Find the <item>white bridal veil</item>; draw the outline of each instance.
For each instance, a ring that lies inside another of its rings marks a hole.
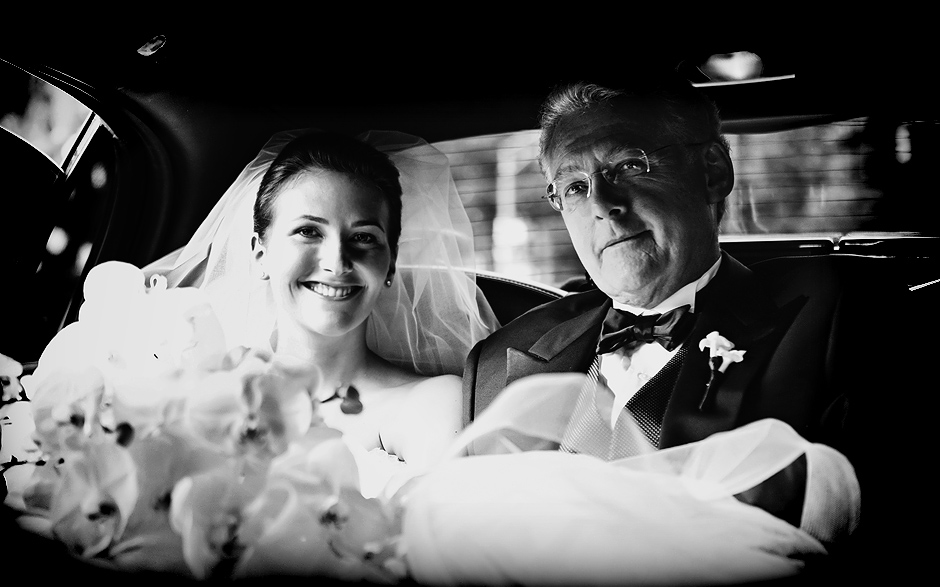
[[[475,282],[472,271],[475,265],[473,238],[469,220],[460,201],[446,155],[426,142],[408,134],[372,130],[358,137],[388,155],[399,171],[402,190],[402,227],[394,283],[383,291],[368,321],[368,346],[389,361],[424,375],[461,374],[465,358],[474,344],[497,328],[499,323]],[[305,129],[276,133],[222,196],[187,245],[143,268],[147,279],[156,273],[166,276],[168,287],[193,286],[205,289],[224,328],[228,345],[269,348],[274,327],[274,310],[268,282],[258,279],[252,267],[250,241],[253,231],[253,204],[263,175],[274,158],[290,140],[311,130]]]

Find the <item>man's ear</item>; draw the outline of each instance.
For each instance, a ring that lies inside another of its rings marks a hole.
[[[720,143],[716,141],[711,143],[704,155],[706,178],[706,187],[709,198],[709,203],[717,203],[725,199],[730,193],[734,184],[734,178],[733,165],[727,149]]]
[[[266,253],[266,249],[257,233],[253,233],[251,240],[252,255],[251,257],[253,266],[257,275],[262,279],[268,279],[269,277],[268,273],[264,270],[264,258]]]

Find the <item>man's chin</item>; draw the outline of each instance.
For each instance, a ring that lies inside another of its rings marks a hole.
[[[661,289],[656,287],[653,279],[636,279],[624,280],[623,275],[637,275],[642,274],[637,270],[624,269],[623,273],[613,276],[609,279],[594,280],[599,289],[615,301],[632,306],[647,308],[653,307],[661,301],[657,298]]]

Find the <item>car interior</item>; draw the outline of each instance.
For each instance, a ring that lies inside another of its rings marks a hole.
[[[543,302],[592,286],[566,242],[562,222],[543,199],[544,187],[536,161],[537,117],[542,99],[556,85],[579,78],[614,86],[637,65],[624,58],[613,67],[572,56],[555,60],[552,52],[524,43],[485,48],[454,43],[445,59],[434,55],[434,41],[413,37],[388,54],[383,43],[338,46],[339,33],[304,39],[128,26],[112,34],[3,44],[0,49],[3,104],[0,146],[4,196],[0,202],[7,240],[0,267],[5,278],[0,352],[31,368],[53,335],[79,316],[84,275],[97,263],[118,259],[141,267],[184,245],[221,194],[272,134],[286,129],[319,128],[357,134],[372,129],[397,130],[419,136],[448,154],[474,230],[480,264],[472,270],[502,325]],[[940,214],[928,180],[938,148],[937,91],[923,71],[926,57],[914,46],[901,66],[894,62],[899,52],[876,44],[854,43],[849,33],[817,47],[798,47],[775,38],[740,45],[732,40],[659,47],[655,54],[642,54],[643,64],[675,67],[716,101],[736,159],[738,199],[731,202],[721,239],[723,249],[756,270],[781,277],[796,260],[826,256],[852,275],[851,283],[895,279],[909,289],[912,314],[940,303]],[[51,146],[25,124],[31,119],[44,122],[47,137],[58,125],[69,128],[68,137]],[[67,114],[51,114],[53,105],[67,97],[76,105]],[[928,363],[936,344],[918,337],[923,363]],[[872,326],[873,347],[884,343],[882,327]],[[832,152],[813,168],[805,157]],[[936,326],[937,318],[926,315],[925,326]],[[872,308],[873,319],[888,308]]]
[[[538,303],[590,284],[565,241],[560,219],[545,203],[531,144],[541,100],[557,84],[580,78],[616,86],[618,71],[562,61],[547,74],[521,64],[500,51],[475,48],[456,51],[451,60],[460,65],[460,75],[447,75],[444,63],[374,68],[363,76],[354,57],[317,62],[306,74],[299,41],[228,43],[208,32],[161,33],[130,27],[120,33],[70,44],[71,38],[9,47],[3,57],[4,77],[21,93],[5,96],[7,117],[27,118],[26,89],[41,82],[69,95],[88,110],[72,135],[78,137],[58,165],[14,133],[2,133],[8,193],[32,193],[31,198],[4,198],[4,217],[21,219],[7,227],[18,246],[4,258],[4,268],[17,284],[11,306],[24,309],[4,331],[21,333],[2,350],[27,362],[33,361],[54,332],[77,317],[83,273],[96,264],[112,258],[142,266],[184,244],[227,185],[273,132],[294,128],[325,128],[354,134],[371,129],[402,130],[438,146],[453,158],[458,187],[471,214],[478,252],[515,257],[510,263],[485,262],[478,266],[480,283],[503,323]],[[840,123],[855,133],[838,141],[857,155],[840,170],[812,169],[806,189],[816,200],[795,205],[762,199],[759,193],[790,188],[755,184],[804,164],[792,161],[762,173],[738,172],[736,182],[752,201],[728,208],[740,212],[723,227],[722,247],[745,264],[782,256],[851,255],[895,258],[907,284],[918,297],[936,299],[938,288],[936,202],[916,193],[935,132],[931,96],[913,58],[907,67],[888,66],[889,53],[835,43],[813,52],[771,42],[739,54],[759,56],[758,77],[734,81],[732,76],[750,64],[730,61],[727,44],[677,45],[646,61],[679,69],[717,102],[734,154],[741,149],[740,166],[749,164],[746,140]],[[483,165],[470,161],[475,149],[511,152],[510,148],[493,149],[494,139],[524,135],[526,156],[516,156],[515,200],[509,202],[493,184],[505,179],[474,177]],[[837,206],[848,180],[863,194],[855,209]],[[876,122],[893,134],[887,155],[873,147]],[[708,57],[725,56],[731,74],[708,74]],[[511,242],[512,225],[528,221],[526,242]],[[828,226],[809,218],[813,207],[829,207]],[[890,206],[904,215],[873,214],[873,206]],[[65,235],[61,251],[48,244],[50,236]],[[782,206],[776,217],[760,218],[772,206]],[[516,270],[521,267],[543,264],[542,273]],[[852,156],[841,152],[826,159],[823,165]],[[873,169],[860,181],[858,165]],[[879,188],[891,198],[866,195]],[[877,157],[892,159],[876,170]],[[895,156],[906,156],[903,172]]]

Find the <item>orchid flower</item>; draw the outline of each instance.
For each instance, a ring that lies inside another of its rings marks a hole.
[[[243,512],[242,536],[246,550],[235,572],[241,577],[261,576],[273,572],[305,576],[325,576],[347,581],[368,581],[392,584],[403,577],[404,569],[394,566],[397,559],[397,520],[383,501],[364,497],[359,490],[358,472],[354,456],[340,436],[325,428],[318,428],[301,442],[293,444],[290,451],[273,461],[265,489]]]
[[[241,461],[238,466],[228,463],[181,479],[175,486],[171,495],[169,520],[172,527],[182,538],[183,555],[187,565],[196,578],[203,579],[213,577],[222,563],[240,558],[244,550],[241,528],[244,509],[260,492],[264,485],[266,470],[256,468],[248,461]]]
[[[0,406],[0,469],[7,492],[4,503],[19,511],[25,511],[26,507],[23,497],[25,491],[29,486],[37,464],[41,459],[41,451],[34,439],[35,427],[30,401],[17,401]]]
[[[83,450],[67,455],[61,467],[61,481],[53,496],[49,518],[54,536],[76,554],[86,557],[93,557],[104,550],[121,537],[138,499],[137,472],[131,457],[126,449],[103,438],[99,438]]]
[[[19,399],[22,388],[19,379],[23,372],[22,364],[4,355],[0,354],[0,403],[15,401]]]

